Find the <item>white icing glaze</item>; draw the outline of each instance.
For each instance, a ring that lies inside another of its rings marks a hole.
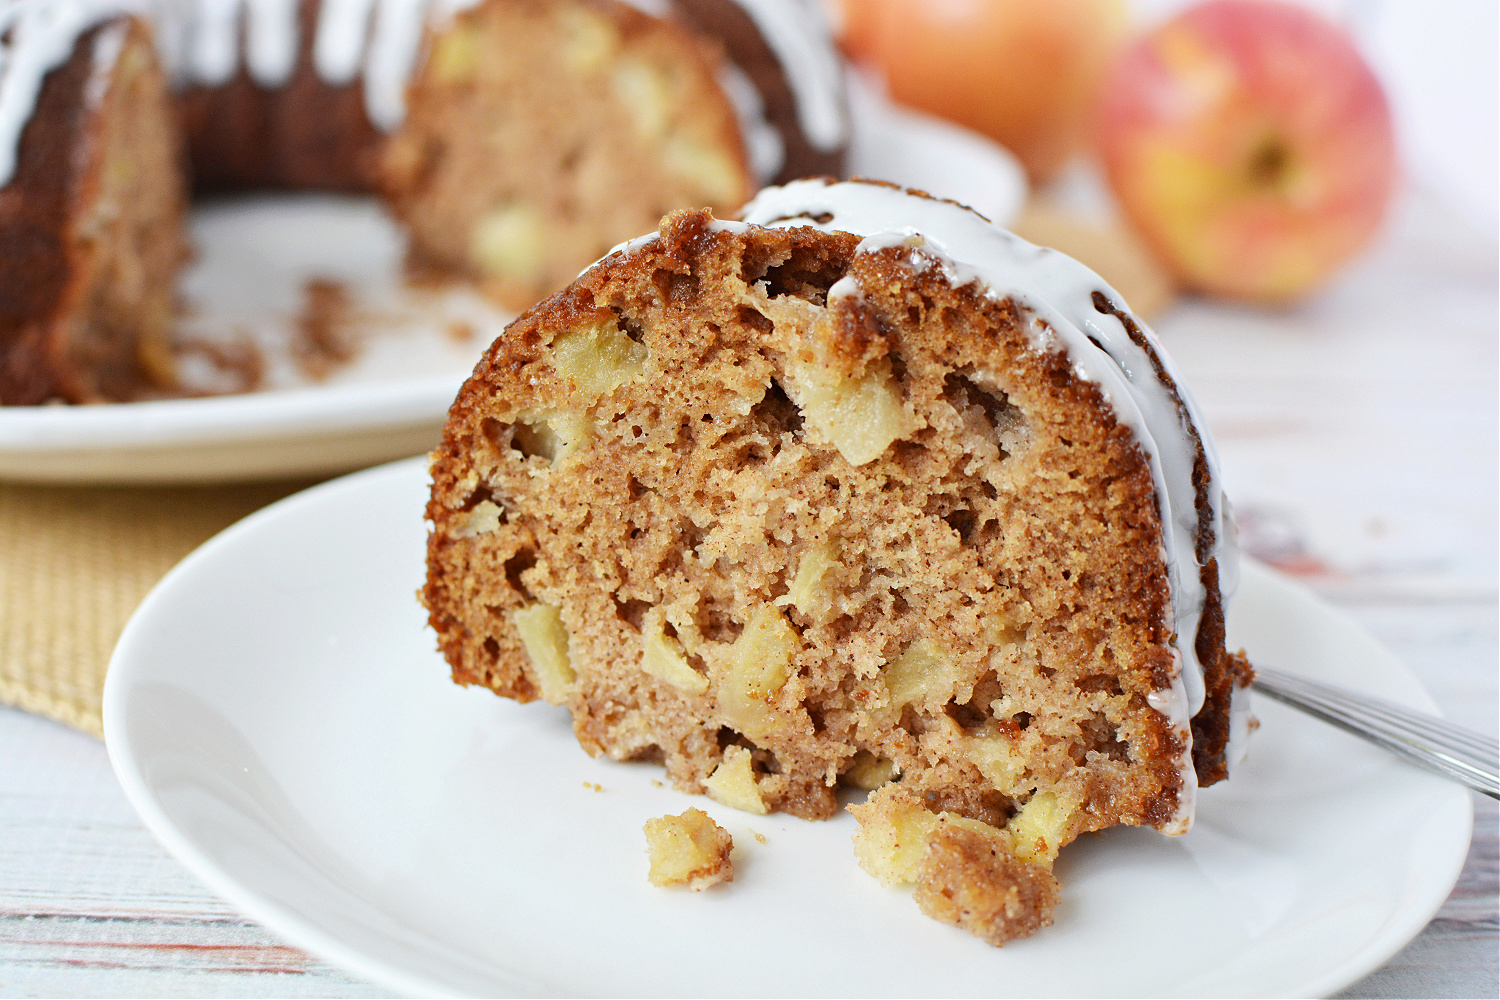
[[[314,41],[313,59],[315,68],[322,79],[334,85],[345,85],[353,81],[361,70],[361,56],[366,47],[372,26],[373,7],[369,0],[323,0]]]
[[[298,22],[296,0],[244,0],[246,7],[246,42],[245,62],[251,76],[258,84],[269,89],[282,86],[288,81],[295,67],[300,32]]]
[[[739,66],[726,59],[719,68],[718,82],[736,111],[750,164],[760,185],[768,184],[780,171],[785,161],[785,146],[781,133],[767,120],[763,98],[754,84]]]
[[[99,33],[95,38],[91,56],[91,73],[85,88],[85,100],[90,107],[98,106],[107,95],[111,80],[111,75],[123,49],[128,30],[124,23],[115,23]]]
[[[242,13],[240,0],[219,0],[219,2],[202,3],[188,19],[186,46],[181,54],[185,59],[173,67],[182,78],[214,87],[227,82],[239,66],[238,37]]]
[[[1225,751],[1225,762],[1231,773],[1244,759],[1248,749],[1251,722],[1253,718],[1251,707],[1251,688],[1247,686],[1235,686],[1231,692],[1229,718],[1229,736]]]
[[[219,85],[228,81],[243,64],[257,83],[270,89],[285,84],[294,70],[299,42],[298,0],[0,0],[0,113],[0,187],[12,177],[21,132],[32,112],[46,73],[67,61],[78,35],[101,21],[122,13],[139,13],[154,20],[166,70],[177,84]],[[367,114],[378,129],[393,130],[404,117],[406,88],[419,59],[425,22],[442,22],[480,0],[322,0],[313,41],[314,66],[320,77],[332,85],[347,84],[362,75]],[[811,0],[736,0],[756,24],[783,67],[795,95],[801,128],[815,146],[831,150],[846,139],[849,124],[843,107],[840,68],[819,6]],[[750,160],[763,181],[778,172],[785,151],[780,137],[766,120],[762,100],[741,70],[730,65],[719,79],[739,114]],[[669,17],[670,0],[624,0],[648,16]]]
[[[832,42],[832,35],[821,4],[814,0],[735,0],[756,25],[782,67],[795,97],[800,129],[813,146],[825,152],[833,150],[847,142],[850,126],[842,95],[843,71]]]
[[[827,299],[830,304],[847,299],[863,300],[863,290],[852,275],[845,275],[828,288]]]
[[[671,0],[621,0],[623,2],[648,16],[660,19],[668,18],[671,12]]]
[[[1040,349],[1065,350],[1078,376],[1096,385],[1122,424],[1131,429],[1150,465],[1155,484],[1175,619],[1175,667],[1168,687],[1152,693],[1149,703],[1166,717],[1184,746],[1179,765],[1183,781],[1177,810],[1164,831],[1181,834],[1191,825],[1197,782],[1191,756],[1191,717],[1201,709],[1205,698],[1204,671],[1193,647],[1206,597],[1195,552],[1198,521],[1192,477],[1197,438],[1201,437],[1211,479],[1218,482],[1217,459],[1210,441],[1193,429],[1206,426],[1192,397],[1145,325],[1135,322],[1155,348],[1164,372],[1175,384],[1182,406],[1156,373],[1145,350],[1132,341],[1123,322],[1096,309],[1091,294],[1100,290],[1123,309],[1123,299],[1087,267],[1059,253],[1029,244],[960,206],[910,195],[901,190],[866,184],[811,180],[763,190],[742,212],[747,222],[780,227],[812,226],[862,235],[860,253],[901,246],[938,267],[956,288],[976,283],[994,300],[1011,298],[1029,310],[1032,340]],[[1218,561],[1232,577],[1231,530],[1226,530],[1221,492],[1211,486],[1211,524]],[[828,222],[815,223],[810,216],[831,215]],[[1234,579],[1226,579],[1225,600]]]
[[[363,65],[364,92],[367,114],[377,128],[387,131],[393,130],[404,119],[406,87],[416,65],[421,46],[424,22],[427,12],[427,0],[363,0],[373,6],[370,37]],[[358,50],[359,40],[349,36],[341,42]],[[445,9],[440,16],[451,17],[454,11]]]
[[[1237,591],[1240,579],[1240,555],[1237,523],[1228,497],[1221,493],[1221,526],[1225,536],[1224,543],[1219,550],[1219,578],[1221,594],[1226,605],[1230,597]],[[1253,719],[1249,685],[1235,687],[1231,692],[1228,739],[1225,752],[1226,766],[1232,771],[1243,760],[1247,750]],[[1211,460],[1217,468],[1217,451],[1210,450]],[[1212,442],[1205,439],[1205,447],[1212,450]]]
[[[1237,523],[1228,497],[1221,491],[1219,495],[1220,509],[1219,528],[1224,539],[1218,551],[1219,585],[1226,604],[1230,597],[1237,592],[1240,579],[1240,553]],[[1212,440],[1205,436],[1203,443],[1211,468],[1217,470],[1219,463],[1216,448]]]

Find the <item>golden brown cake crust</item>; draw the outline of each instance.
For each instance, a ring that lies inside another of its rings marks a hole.
[[[92,43],[102,26],[80,37],[68,62],[50,74],[38,98],[37,111],[22,133],[15,176],[0,193],[0,404],[34,404],[62,394],[52,337],[53,319],[77,281],[81,265],[78,246],[67,238],[66,226],[87,157],[69,155],[76,143],[89,144],[98,125],[80,97],[92,70]]]
[[[1216,550],[1218,541],[1212,532],[1215,483],[1203,440],[1195,433],[1192,438],[1194,450],[1192,477],[1198,522],[1194,538],[1194,553],[1204,597],[1204,606],[1193,641],[1195,654],[1204,671],[1205,697],[1203,706],[1191,721],[1193,740],[1192,756],[1199,786],[1212,785],[1228,778],[1227,752],[1231,727],[1231,702],[1234,690],[1248,688],[1253,678],[1253,670],[1243,652],[1231,654],[1226,651],[1225,602]],[[1149,358],[1158,379],[1174,401],[1184,426],[1193,426],[1179,390],[1162,361],[1159,350],[1128,311],[1099,290],[1092,295],[1096,310],[1119,320],[1131,338]]]

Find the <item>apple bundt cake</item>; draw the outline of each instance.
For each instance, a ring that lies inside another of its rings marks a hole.
[[[814,0],[58,0],[0,0],[0,404],[121,400],[172,387],[175,373],[169,348],[177,274],[188,255],[182,221],[189,194],[304,188],[380,195],[407,232],[413,271],[475,282],[505,307],[518,309],[559,288],[615,243],[651,227],[669,209],[704,206],[730,212],[766,181],[839,171],[848,135],[841,70]]]
[[[460,392],[433,460],[425,607],[456,681],[568,707],[583,749],[619,760],[661,760],[675,785],[747,810],[822,819],[836,812],[840,784],[872,792],[856,813],[860,864],[886,882],[914,882],[922,909],[997,944],[1048,923],[1058,895],[1051,868],[1060,848],[1082,833],[1125,823],[1186,831],[1197,787],[1225,778],[1231,720],[1242,720],[1249,663],[1224,649],[1223,603],[1234,582],[1232,530],[1201,419],[1154,338],[1095,275],[1065,256],[1026,244],[964,207],[883,184],[814,180],[762,191],[735,222],[692,210],[667,215],[656,234],[627,243],[506,329]]]

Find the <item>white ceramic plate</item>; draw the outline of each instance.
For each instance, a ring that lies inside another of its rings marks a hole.
[[[882,888],[853,862],[848,814],[825,823],[746,815],[663,786],[661,768],[589,759],[574,741],[565,710],[542,704],[523,706],[451,684],[414,596],[423,576],[425,470],[409,461],[328,483],[265,509],[207,543],[164,578],[128,624],[111,664],[103,702],[107,743],[120,781],[149,828],[215,891],[295,944],[388,988],[416,994],[583,995],[1309,996],[1334,992],[1380,965],[1420,931],[1447,895],[1464,861],[1472,824],[1469,794],[1265,699],[1248,760],[1230,783],[1204,791],[1195,829],[1175,840],[1148,830],[1117,829],[1076,841],[1058,862],[1064,897],[1053,928],[998,950],[920,915],[907,893]],[[1231,620],[1232,639],[1265,661],[1432,710],[1423,688],[1369,636],[1306,592],[1250,563]],[[707,810],[736,837],[736,882],[698,895],[648,886],[642,822],[693,805]]]
[[[436,444],[448,407],[481,353],[510,319],[462,289],[439,292],[411,289],[402,284],[403,235],[373,200],[314,195],[283,195],[212,204],[196,208],[191,225],[198,258],[184,279],[183,294],[194,310],[186,326],[197,339],[220,344],[250,335],[268,361],[264,390],[242,395],[80,407],[0,407],[0,479],[87,482],[202,481],[335,473],[426,451]],[[928,117],[896,108],[863,88],[855,88],[856,136],[849,163],[851,173],[893,180],[966,202],[1001,223],[1015,215],[1024,196],[1025,179],[1012,157],[987,139]],[[334,278],[351,294],[363,347],[356,361],[319,384],[300,374],[289,352],[306,281]],[[215,372],[190,363],[188,380],[212,389]]]

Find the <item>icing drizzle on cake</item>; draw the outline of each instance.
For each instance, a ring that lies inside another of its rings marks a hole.
[[[799,123],[803,132],[814,146],[826,152],[846,142],[849,136],[849,122],[842,102],[842,72],[831,41],[831,32],[821,6],[813,0],[736,0],[755,23],[783,67],[796,98]]]
[[[859,253],[905,246],[919,259],[939,268],[955,288],[975,284],[991,299],[1017,301],[1029,315],[1031,343],[1039,350],[1064,350],[1077,376],[1096,385],[1122,424],[1131,429],[1149,463],[1155,485],[1176,625],[1174,674],[1168,687],[1151,693],[1149,704],[1167,718],[1184,747],[1178,763],[1182,779],[1177,811],[1163,832],[1182,833],[1191,825],[1198,779],[1192,758],[1191,718],[1202,708],[1206,695],[1204,670],[1194,647],[1208,593],[1199,573],[1210,557],[1218,560],[1221,592],[1227,600],[1236,583],[1235,557],[1212,443],[1196,429],[1206,425],[1193,399],[1144,323],[1130,316],[1134,332],[1120,314],[1102,311],[1096,292],[1122,311],[1124,300],[1087,267],[1060,253],[1027,243],[964,206],[908,193],[899,188],[860,182],[833,183],[819,178],[764,190],[745,207],[741,217],[749,223],[782,228],[805,226],[863,236]],[[1206,472],[1207,517],[1200,517],[1194,471],[1200,463]]]
[[[98,23],[121,14],[137,14],[153,21],[165,70],[177,86],[224,84],[243,66],[255,82],[269,89],[284,85],[294,72],[299,42],[299,0],[0,0],[0,187],[9,182],[14,171],[20,134],[33,112],[46,73],[67,61],[79,36]],[[314,67],[329,85],[346,85],[361,77],[370,122],[386,132],[398,126],[405,115],[405,90],[419,60],[424,24],[442,22],[480,0],[321,0],[313,44]],[[814,147],[830,151],[847,139],[849,125],[843,104],[841,72],[821,10],[812,0],[732,0],[750,16],[781,63],[796,100],[799,125]],[[744,74],[729,64],[721,82],[739,117],[752,163],[765,181],[781,169],[784,153],[780,138],[766,121],[763,104]],[[652,17],[670,17],[671,0],[625,0],[629,5]]]

